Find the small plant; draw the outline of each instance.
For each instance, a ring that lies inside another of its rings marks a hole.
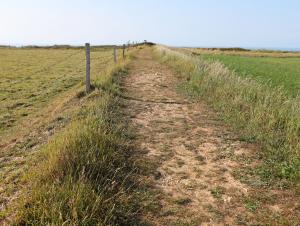
[[[260,205],[259,202],[251,200],[246,200],[245,204],[245,208],[253,212],[255,212],[259,206]]]
[[[204,157],[200,155],[199,154],[196,158],[197,162],[198,160],[200,164],[205,164],[205,157]]]
[[[226,188],[224,188],[220,186],[219,186],[217,187],[216,187],[210,190],[212,195],[213,195],[213,197],[218,199],[222,197],[223,193],[224,195],[226,190],[224,189]]]
[[[186,205],[190,203],[191,203],[191,199],[187,198],[180,198],[176,200],[175,199],[175,203],[179,205]]]

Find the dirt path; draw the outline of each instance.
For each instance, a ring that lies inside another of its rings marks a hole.
[[[160,193],[157,197],[159,205],[158,209],[150,214],[146,218],[156,225],[246,225],[259,222],[270,222],[268,215],[272,218],[274,214],[280,213],[280,206],[269,204],[260,220],[255,210],[259,207],[264,207],[264,203],[253,198],[253,189],[234,178],[235,170],[242,167],[250,153],[255,153],[255,146],[244,143],[238,140],[236,136],[227,130],[216,118],[215,114],[206,106],[200,103],[192,103],[176,91],[176,78],[170,69],[154,60],[149,49],[144,49],[139,52],[132,66],[130,75],[124,79],[124,90],[127,97],[126,104],[126,113],[132,124],[136,137],[135,142],[139,153],[149,164],[154,166],[150,178],[153,182],[153,191]]]

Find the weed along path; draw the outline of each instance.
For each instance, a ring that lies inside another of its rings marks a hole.
[[[146,220],[155,225],[247,225],[251,223],[265,223],[280,222],[282,210],[280,205],[276,205],[276,201],[271,202],[256,199],[253,194],[261,192],[241,182],[233,176],[236,169],[242,169],[246,163],[240,159],[251,158],[251,153],[255,153],[256,146],[239,141],[236,136],[220,123],[214,113],[205,104],[191,102],[177,91],[177,80],[171,69],[155,60],[150,49],[145,48],[136,53],[136,58],[132,63],[130,73],[123,81],[125,108],[125,113],[132,125],[132,129],[135,134],[134,144],[137,151],[138,158],[142,159],[149,169],[149,174],[143,176],[145,180],[149,181],[151,192],[153,199],[145,216]],[[254,211],[259,207],[265,210],[258,213]]]

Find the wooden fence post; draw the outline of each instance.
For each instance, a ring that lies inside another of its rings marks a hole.
[[[116,48],[115,46],[113,52],[114,58],[114,62],[117,63],[117,57]]]
[[[86,92],[89,93],[90,91],[90,86],[91,88],[90,81],[90,44],[88,43],[85,44],[86,50]]]
[[[125,44],[123,44],[123,59],[125,59]]]

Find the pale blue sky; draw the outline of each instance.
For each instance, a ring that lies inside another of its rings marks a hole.
[[[88,42],[95,44],[116,44],[131,40],[146,40],[176,46],[229,46],[252,47],[275,47],[300,48],[300,0],[150,0],[37,0],[0,0],[0,44],[81,44]]]

